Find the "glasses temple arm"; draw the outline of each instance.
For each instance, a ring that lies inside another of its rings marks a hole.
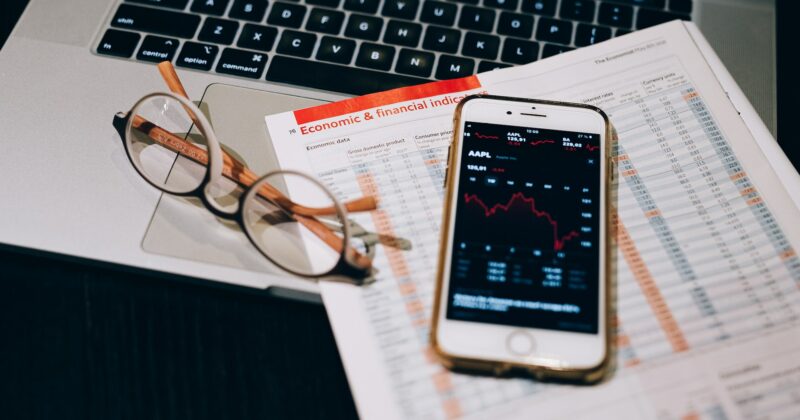
[[[295,213],[292,217],[313,233],[325,243],[337,252],[342,252],[343,248],[343,242],[342,237],[336,235],[333,231],[318,220],[312,217],[305,216]],[[371,259],[353,248],[349,247],[345,252],[346,256],[350,259],[358,266],[364,269],[369,269],[371,266]]]
[[[121,140],[124,142],[125,135],[124,135],[126,123],[127,123],[127,119],[126,114],[122,112],[115,113],[112,123],[113,127],[115,128],[119,135]]]

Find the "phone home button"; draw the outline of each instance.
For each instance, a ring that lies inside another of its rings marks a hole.
[[[535,344],[534,338],[529,333],[519,330],[521,331],[515,331],[509,334],[506,341],[507,347],[510,353],[519,356],[527,356],[534,352]]]

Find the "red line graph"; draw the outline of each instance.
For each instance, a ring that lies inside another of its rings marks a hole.
[[[491,207],[487,206],[476,194],[464,194],[464,201],[468,204],[473,202],[482,208],[487,218],[496,214],[499,209],[507,213],[516,201],[521,201],[524,205],[529,205],[531,213],[537,217],[546,219],[552,227],[553,233],[553,247],[555,251],[561,251],[567,242],[579,236],[578,232],[573,230],[563,236],[559,236],[558,229],[558,222],[547,212],[538,210],[535,205],[535,200],[532,198],[525,197],[523,193],[517,192],[512,195],[508,202],[504,204],[498,203]]]
[[[493,135],[485,135],[481,134],[478,132],[476,132],[474,136],[480,139],[492,139],[496,140],[499,139],[499,136]]]
[[[538,140],[530,143],[531,146],[536,146],[544,144],[553,144],[556,142],[553,140]]]
[[[589,144],[586,144],[585,147],[589,152],[597,150],[601,147],[598,146],[594,146]]]

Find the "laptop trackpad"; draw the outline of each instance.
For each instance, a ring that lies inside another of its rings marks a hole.
[[[202,262],[265,272],[279,272],[252,245],[234,223],[224,223],[216,218],[197,200],[190,200],[163,194],[157,206],[142,243],[143,249],[148,252]],[[220,142],[225,145],[227,150],[259,176],[278,167],[274,151],[266,130],[264,116],[281,112],[318,105],[325,101],[221,84],[208,85],[201,101],[200,107],[208,117]]]

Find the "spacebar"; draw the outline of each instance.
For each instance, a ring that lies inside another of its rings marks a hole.
[[[359,95],[428,82],[429,80],[355,68],[297,59],[283,56],[275,56],[270,65],[266,76],[266,80],[344,93]]]

